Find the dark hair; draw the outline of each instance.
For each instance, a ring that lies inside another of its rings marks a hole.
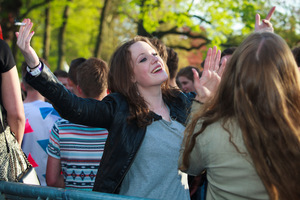
[[[73,59],[70,64],[70,68],[68,74],[68,78],[76,85],[78,85],[77,78],[77,69],[80,64],[86,61],[86,59],[81,57],[79,58]]]
[[[68,73],[66,71],[59,69],[57,70],[56,70],[52,73],[57,77],[68,78]]]
[[[78,84],[82,90],[85,95],[89,98],[93,98],[97,97],[106,90],[107,90],[107,82],[108,68],[107,64],[103,60],[96,58],[90,58],[78,66],[77,71],[77,78]]]
[[[221,59],[223,56],[229,55],[232,55],[236,49],[238,47],[228,47],[230,48],[226,48],[226,49],[222,51],[221,55]]]
[[[134,76],[131,53],[129,49],[133,44],[140,41],[149,44],[152,48],[156,50],[152,43],[145,37],[137,36],[130,40],[131,41],[126,42],[119,47],[117,49],[112,56],[110,62],[110,68],[108,76],[108,89],[112,92],[116,92],[120,93],[125,96],[129,105],[130,116],[128,118],[128,123],[136,119],[138,127],[144,127],[152,123],[152,117],[150,113],[149,109],[143,97],[139,95],[138,89],[136,85],[132,80]],[[168,98],[172,96],[172,92],[170,91],[168,79],[161,86],[164,97]],[[166,66],[166,71],[168,74],[168,69]]]
[[[269,195],[270,199],[298,199],[300,195],[299,185],[300,179],[300,126],[299,122],[300,116],[300,83],[299,72],[297,66],[290,49],[284,40],[279,36],[270,32],[256,32],[247,37],[234,53],[224,71],[218,91],[212,101],[203,105],[202,109],[194,113],[190,123],[186,129],[187,139],[185,143],[186,147],[183,154],[183,165],[181,169],[186,168],[189,164],[189,155],[195,144],[196,137],[204,131],[208,126],[217,121],[221,121],[225,130],[230,134],[230,141],[234,144],[231,139],[231,134],[225,126],[230,119],[236,120],[241,129],[244,143],[252,159],[255,168]],[[195,130],[197,124],[200,119],[202,123],[200,130]]]
[[[177,78],[181,76],[184,76],[190,80],[192,80],[194,82],[193,72],[192,69],[196,69],[199,75],[200,78],[202,74],[202,72],[196,67],[192,66],[189,66],[185,67],[179,70],[178,75],[177,73]]]
[[[159,39],[155,37],[151,38],[149,38],[149,40],[156,49],[158,53],[164,62],[166,63],[168,58],[167,48],[165,44]]]
[[[169,70],[170,78],[171,79],[175,78],[177,74],[178,68],[178,63],[179,59],[177,54],[174,50],[174,49],[167,47],[167,51],[168,55],[167,61],[166,63]]]
[[[294,57],[299,68],[300,66],[300,47],[295,47],[292,51]]]

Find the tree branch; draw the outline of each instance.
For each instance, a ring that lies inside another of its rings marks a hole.
[[[192,15],[185,13],[176,13],[177,16],[182,15],[183,15],[190,18],[196,18],[200,20],[201,22],[199,23],[204,22],[208,24],[211,24],[211,22],[206,20],[206,19],[198,15]],[[160,24],[166,23],[166,21],[160,20],[159,23]]]
[[[200,20],[202,21],[200,22],[204,22],[208,24],[211,24],[211,22],[206,20],[206,19],[198,15],[190,15],[182,13],[188,17],[192,18],[196,18]]]
[[[190,11],[194,3],[194,0],[191,1],[193,2],[191,2],[187,11],[188,13]]]
[[[158,38],[162,38],[165,35],[170,34],[177,35],[181,35],[186,36],[193,39],[202,39],[206,41],[210,41],[206,37],[200,34],[197,34],[197,35],[191,32],[192,31],[187,31],[183,32],[177,31],[177,27],[176,26],[166,31],[156,31],[151,33],[151,35],[152,35]]]
[[[188,48],[189,47],[185,47],[180,45],[176,45],[172,46],[173,45],[167,46],[174,49],[180,49],[184,50],[189,51],[196,49],[199,49],[204,46],[208,44],[210,41],[209,41],[202,43],[196,46],[192,46]]]
[[[27,11],[23,14],[19,16],[21,20],[22,19],[25,18],[31,11],[41,6],[45,5],[50,2],[54,0],[48,0],[50,1],[45,0],[44,2],[38,3],[34,5],[27,9]]]

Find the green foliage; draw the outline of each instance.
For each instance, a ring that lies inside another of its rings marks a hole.
[[[162,35],[162,39],[168,46],[178,46],[189,48],[192,46],[196,46],[202,42],[207,43],[206,47],[211,47],[216,45],[220,48],[233,45],[236,46],[241,42],[244,37],[254,30],[255,18],[255,14],[258,13],[264,18],[273,4],[279,5],[283,8],[277,10],[271,20],[277,33],[287,40],[287,42],[291,47],[299,44],[300,38],[299,33],[300,15],[299,6],[288,4],[282,6],[282,1],[244,0],[237,1],[227,0],[141,0],[111,0],[107,14],[103,32],[103,43],[102,58],[107,61],[116,47],[123,41],[133,37],[137,32],[137,23],[142,23],[144,29],[150,34],[162,33],[169,30],[175,30],[178,32],[191,32],[193,36],[200,36],[205,39],[199,39],[195,40],[190,38],[186,35],[174,34],[175,33]],[[58,36],[59,30],[63,22],[63,12],[66,5],[70,7],[69,17],[67,21],[64,46],[66,51],[65,56],[68,63],[73,59],[77,57],[84,57],[88,58],[92,56],[95,46],[99,25],[99,19],[104,0],[74,0],[70,1],[66,0],[52,0],[50,3],[50,12],[51,42],[50,53],[48,61],[54,70],[56,67],[58,56]],[[38,56],[42,55],[44,31],[45,29],[45,0],[19,0],[23,3],[19,12],[21,16],[28,11],[34,5],[41,5],[29,12],[26,18],[31,18],[34,24],[33,29],[35,32],[32,43],[33,47],[37,50]],[[180,62],[185,62],[187,54],[184,50],[177,50],[181,55]],[[3,18],[9,14],[3,11],[0,15]],[[208,49],[203,47],[200,51],[205,51]]]
[[[69,17],[67,21],[67,26],[65,38],[65,47],[66,51],[65,53],[68,64],[71,60],[77,57],[91,57],[95,41],[95,37],[97,33],[99,23],[100,9],[103,3],[96,0],[79,0],[71,2],[66,0],[53,0],[50,4],[50,9],[51,43],[49,60],[48,61],[51,67],[52,71],[56,69],[58,54],[57,48],[58,44],[57,41],[59,30],[63,22],[63,17],[62,19],[64,8],[68,5],[70,9]],[[44,12],[45,6],[38,9],[34,9],[27,18],[31,18],[34,24],[33,30],[35,31],[35,35],[32,42],[32,45],[37,52],[40,57],[42,54],[44,27]],[[23,12],[27,12],[24,7]],[[33,4],[36,3],[32,1]]]
[[[274,32],[278,34],[284,38],[289,46],[292,48],[300,45],[300,4],[296,2],[298,1],[293,2],[291,1],[287,1],[283,2],[278,0],[274,0],[276,1],[268,2],[267,6],[275,5],[276,7],[276,12],[273,14],[272,21],[274,29]]]

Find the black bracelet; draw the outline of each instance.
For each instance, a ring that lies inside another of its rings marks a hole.
[[[36,66],[32,68],[29,66],[27,67],[32,70],[33,70],[40,66],[41,62],[38,62],[40,63]]]

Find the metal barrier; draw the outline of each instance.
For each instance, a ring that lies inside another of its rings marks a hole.
[[[9,182],[4,181],[0,181],[0,190],[1,194],[0,196],[0,200],[6,200],[10,199],[15,200],[15,199],[22,200],[31,200],[35,199],[40,200],[97,200],[149,200],[149,199],[134,197],[124,196],[120,195],[103,193],[90,191],[75,190],[50,187],[42,186],[29,185],[21,183]]]

